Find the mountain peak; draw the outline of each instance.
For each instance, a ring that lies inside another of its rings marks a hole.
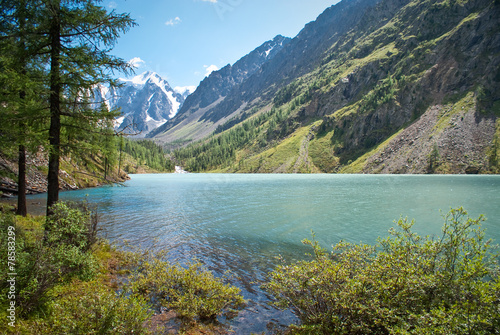
[[[120,78],[119,80],[126,85],[120,87],[109,89],[111,88],[101,86],[96,88],[95,93],[97,100],[105,102],[110,110],[119,108],[122,115],[115,120],[115,128],[122,130],[133,125],[134,131],[138,131],[143,132],[137,137],[144,137],[146,133],[152,130],[166,122],[176,115],[183,103],[187,94],[183,95],[172,89],[167,81],[158,74],[152,71],[147,71],[130,78]]]
[[[135,85],[145,85],[148,81],[152,79],[155,83],[157,83],[165,80],[159,76],[156,72],[151,71],[147,71],[135,76],[131,78],[120,78],[121,81]]]
[[[212,126],[217,120],[210,112],[220,103],[238,86],[247,79],[260,70],[262,66],[276,55],[292,39],[278,35],[271,40],[264,43],[240,59],[232,65],[229,64],[218,70],[213,72],[203,80],[193,93],[186,97],[186,101],[181,108],[175,118],[171,122],[160,127],[147,135],[150,137],[158,136],[181,123],[185,124],[192,121],[201,123],[207,119],[212,119]],[[189,140],[203,136],[208,132],[214,131],[216,126],[206,127]],[[179,88],[176,92],[180,92]],[[229,116],[227,114],[222,117]]]

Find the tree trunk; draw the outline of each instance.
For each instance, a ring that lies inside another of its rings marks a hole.
[[[26,191],[26,149],[25,145],[26,133],[26,123],[20,120],[18,125],[19,129],[19,140],[20,142],[18,150],[18,196],[17,215],[23,216],[27,216]],[[20,71],[23,76],[27,75],[26,52],[26,47],[24,37],[21,37],[19,46],[20,54]],[[21,5],[17,13],[21,35],[25,30],[25,24],[27,19],[25,10],[26,6],[26,1],[20,1]],[[23,88],[19,93],[19,97],[22,104],[26,98],[26,92]]]
[[[27,215],[26,194],[26,150],[24,145],[19,145],[18,168],[18,202],[17,215],[25,216]]]
[[[106,156],[104,159],[104,180],[107,180],[108,170],[108,160]]]
[[[60,101],[62,88],[60,77],[60,64],[61,48],[60,23],[59,19],[60,9],[60,4],[57,0],[53,5],[53,15],[50,30],[51,47],[50,88],[50,98],[49,96],[51,118],[49,132],[49,142],[50,146],[48,170],[47,210],[47,216],[52,215],[51,206],[57,202],[59,197],[59,177],[60,143],[61,121]]]
[[[120,135],[120,139],[119,154],[118,171],[118,178],[120,178],[121,172],[122,155],[123,139],[122,135],[121,137]]]

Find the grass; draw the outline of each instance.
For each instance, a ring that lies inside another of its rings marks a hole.
[[[244,160],[241,165],[244,166],[237,172],[255,172],[264,173],[277,172],[288,173],[292,172],[293,166],[299,156],[300,149],[303,141],[308,135],[310,127],[301,127],[292,134],[276,146],[261,153]]]
[[[331,173],[335,172],[338,166],[339,162],[339,158],[335,156],[334,149],[331,143],[333,134],[333,131],[331,131],[326,134],[322,136],[318,136],[311,141],[309,147],[309,155],[311,159],[315,166],[323,172],[327,173]]]

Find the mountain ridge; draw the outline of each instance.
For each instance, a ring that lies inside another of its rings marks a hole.
[[[98,107],[101,103],[105,103],[109,110],[120,109],[121,114],[115,121],[115,129],[119,131],[124,131],[131,134],[140,133],[134,137],[145,137],[147,133],[164,124],[175,116],[184,102],[185,98],[190,92],[188,87],[183,91],[179,92],[171,87],[169,83],[158,74],[151,71],[147,71],[130,78],[120,78],[121,87],[113,88],[99,86],[94,92],[95,106]]]
[[[344,1],[329,8],[305,28],[276,55],[209,112],[212,119],[206,117],[205,124],[219,120],[218,130],[198,144],[177,151],[174,155],[180,164],[194,171],[256,172],[354,172],[375,173],[382,170],[397,173],[457,173],[498,171],[498,151],[500,96],[500,29],[495,17],[500,17],[498,1],[474,0],[457,1],[367,0]],[[383,146],[403,150],[390,142],[406,131],[423,116],[431,116],[436,124],[430,122],[426,140],[412,139],[414,156],[399,152],[406,160],[386,169],[381,165],[390,166],[391,160],[378,158],[379,165],[365,166],[367,153],[380,154]],[[453,128],[464,129],[465,142],[478,145],[457,145],[466,152],[456,149],[458,133]],[[187,138],[191,130],[187,127],[175,130]],[[459,116],[460,125],[449,115],[449,111]],[[433,155],[435,146],[441,154]],[[483,132],[485,136],[474,136],[478,132]],[[335,24],[341,17],[342,23]],[[458,107],[465,107],[460,113]]]
[[[207,119],[208,113],[214,108],[239,85],[246,79],[258,70],[264,64],[275,56],[283,46],[287,44],[290,39],[281,35],[279,35],[269,41],[265,42],[251,52],[240,59],[232,65],[229,64],[217,71],[215,71],[205,78],[191,95],[186,98],[186,100],[178,114],[171,122],[160,127],[149,134],[148,137],[154,137],[156,141],[164,143],[171,140],[171,138],[160,140],[161,134],[169,131],[173,132],[183,124],[191,124]],[[191,138],[184,138],[181,134],[174,137],[174,141],[183,140],[190,142]],[[197,131],[202,134],[197,137],[202,137],[207,135],[207,131],[204,129]],[[208,125],[208,132],[214,131],[215,126]],[[196,132],[192,135],[196,137]]]
[[[313,44],[310,37],[315,36],[322,26],[331,26],[332,21],[342,21],[343,18],[352,14],[355,18],[350,20],[359,20],[362,9],[374,5],[379,0],[357,0],[349,2],[341,2],[328,8],[318,16],[317,20],[309,23],[302,29],[296,37],[292,39],[271,59],[243,82],[222,101],[212,108],[210,113],[205,112],[204,120],[218,124],[223,119],[230,118],[240,110],[246,109],[248,104],[257,106],[259,98],[272,95],[280,88],[298,76],[305,73],[314,63],[319,61],[319,55],[323,53],[321,40]],[[339,35],[343,30],[348,28],[348,23],[342,24],[321,33],[323,39],[332,39],[332,35]],[[169,125],[158,129],[150,135],[163,144],[166,140],[159,136],[159,132],[164,132],[168,140],[177,140],[176,134],[168,135]],[[289,49],[293,49],[293,57],[289,58]],[[332,30],[337,32],[332,34]],[[311,59],[316,60],[311,63]],[[185,132],[180,132],[183,136]],[[190,125],[193,126],[194,120]]]

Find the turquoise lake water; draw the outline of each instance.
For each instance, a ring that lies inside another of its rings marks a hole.
[[[325,248],[340,241],[374,243],[379,236],[387,236],[387,232],[401,216],[417,220],[414,229],[421,234],[439,235],[443,221],[441,216],[451,208],[463,206],[473,218],[483,213],[488,220],[484,223],[488,237],[500,243],[500,176],[384,175],[323,175],[207,174],[162,174],[158,175],[134,175],[124,186],[112,186],[60,193],[63,200],[87,198],[89,202],[98,204],[104,235],[114,241],[128,240],[133,245],[168,249],[171,258],[182,263],[197,258],[218,275],[230,270],[233,275],[232,283],[241,287],[249,304],[231,324],[237,335],[265,331],[268,323],[285,324],[297,321],[291,313],[278,311],[267,305],[269,298],[259,287],[266,274],[278,263],[275,256],[282,255],[286,260],[303,259],[310,250],[301,244],[302,239],[311,237],[311,231],[315,232],[316,238]],[[32,203],[45,196],[41,195],[29,198]]]

